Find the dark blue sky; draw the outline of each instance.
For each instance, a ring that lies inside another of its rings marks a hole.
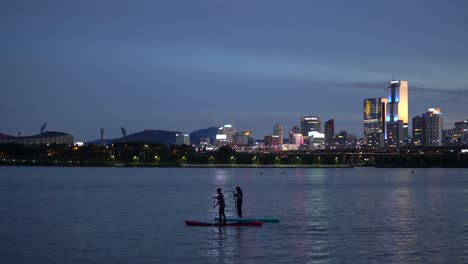
[[[127,134],[147,129],[190,131],[231,122],[238,130],[253,130],[255,138],[271,133],[274,123],[282,123],[286,130],[299,123],[299,117],[306,115],[317,115],[324,121],[334,118],[337,132],[344,129],[361,137],[363,98],[386,97],[386,82],[393,78],[409,80],[410,118],[425,111],[428,107],[441,107],[446,128],[453,127],[453,122],[468,118],[468,1],[219,1],[134,1],[102,0],[96,1],[6,0],[0,4],[0,61],[1,113],[0,132],[15,135],[20,131],[24,135],[38,134],[41,123],[47,123],[47,129],[71,133],[79,142],[99,138],[99,128],[105,128],[105,138],[119,137],[121,125],[127,128]]]

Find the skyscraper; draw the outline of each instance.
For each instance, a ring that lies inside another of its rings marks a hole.
[[[423,125],[423,121],[421,116],[419,115],[418,115],[412,118],[412,142],[414,146],[420,146],[422,145]]]
[[[467,119],[463,121],[458,121],[454,123],[453,136],[453,140],[458,144],[462,144],[468,140],[468,119]]]
[[[430,108],[422,115],[423,125],[423,135],[422,140],[424,146],[442,146],[442,132],[443,128],[442,121],[442,114],[440,108]]]
[[[333,146],[334,128],[334,119],[331,119],[325,122],[325,148],[328,149],[332,148]]]
[[[385,114],[387,98],[373,98],[371,99],[364,99],[363,123],[364,127],[364,145],[371,147],[383,147],[385,143],[384,139],[385,131]]]
[[[274,136],[278,136],[279,138],[279,144],[282,145],[283,143],[284,134],[283,133],[283,125],[279,124],[275,124],[273,127],[273,134]]]
[[[254,140],[253,136],[252,131],[243,131],[241,132],[236,132],[233,136],[233,142],[235,145],[246,146],[253,146],[254,144]]]
[[[187,144],[185,145],[190,145],[190,137],[189,133],[183,132],[184,133],[178,132],[176,134],[176,140],[175,144],[178,145]]]
[[[387,129],[386,134],[387,146],[392,147],[398,147],[404,144],[405,141],[408,140],[408,81],[405,80],[389,81],[388,90],[386,113],[386,127]]]
[[[293,126],[293,127],[289,132],[289,144],[293,144],[294,139],[297,134],[300,134],[302,138],[301,129],[299,126]]]
[[[227,124],[220,127],[219,126],[218,132],[216,136],[216,140],[215,145],[217,147],[219,147],[223,145],[233,143],[233,137],[235,133],[235,129],[231,124]]]
[[[315,116],[303,116],[305,117],[301,117],[300,123],[301,127],[301,133],[304,135],[308,135],[308,132],[311,131],[316,131],[321,132],[320,126],[321,128],[321,123],[319,118]]]

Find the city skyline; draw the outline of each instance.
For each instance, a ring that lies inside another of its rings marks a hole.
[[[256,139],[271,133],[273,124],[282,124],[285,132],[299,123],[299,117],[310,115],[319,117],[323,122],[334,118],[335,133],[345,130],[362,138],[362,99],[385,97],[388,83],[392,78],[409,81],[409,119],[432,107],[441,108],[444,114],[444,128],[451,128],[456,121],[467,119],[468,89],[468,50],[466,5],[465,1],[423,1],[380,3],[369,1],[314,3],[303,1],[285,4],[273,1],[233,2],[202,1],[181,3],[106,1],[82,1],[78,2],[56,1],[8,1],[0,13],[2,38],[0,56],[2,98],[0,132],[16,136],[19,131],[24,135],[38,134],[40,125],[47,122],[48,129],[73,134],[78,142],[100,138],[100,129],[105,128],[104,138],[121,137],[120,127],[125,127],[129,134],[149,129],[185,132],[230,123],[240,130],[252,130]]]

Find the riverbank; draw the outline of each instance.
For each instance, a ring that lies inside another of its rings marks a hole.
[[[182,167],[191,168],[211,168],[209,167],[216,168],[352,168],[355,166],[347,165],[333,165],[311,164],[281,164],[277,165],[263,164],[184,164],[180,166]]]
[[[26,160],[19,160],[17,161],[9,161],[11,162],[0,161],[0,166],[36,167],[123,167],[163,167],[186,168],[276,168],[280,169],[293,168],[352,168],[355,166],[347,165],[337,165],[315,164],[180,164],[158,163],[126,163],[104,162],[101,163],[97,162],[42,162]]]

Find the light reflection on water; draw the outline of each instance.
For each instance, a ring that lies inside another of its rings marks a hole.
[[[308,263],[326,263],[330,262],[330,249],[334,247],[333,242],[327,235],[330,223],[329,224],[330,205],[328,204],[329,200],[327,198],[324,186],[326,174],[324,169],[317,169],[307,176],[306,181],[308,187],[306,190],[306,196],[307,198],[305,202],[307,224],[306,222],[306,229],[307,242],[304,248],[306,250],[303,254],[306,258],[311,259]]]
[[[0,258],[5,263],[206,263],[468,263],[468,170],[426,169],[415,169],[413,174],[409,169],[306,169],[302,168],[282,169],[173,169],[31,168],[0,168]],[[227,215],[235,215],[232,191],[238,184],[244,191],[244,208],[247,216],[280,217],[280,223],[265,223],[263,227],[190,227],[184,225],[184,220],[214,221],[218,209],[212,207],[212,196],[220,186],[226,195]]]
[[[215,180],[216,186],[221,187],[221,186],[225,186],[227,182],[228,179],[229,181],[229,173],[230,171],[222,169],[215,169]]]

